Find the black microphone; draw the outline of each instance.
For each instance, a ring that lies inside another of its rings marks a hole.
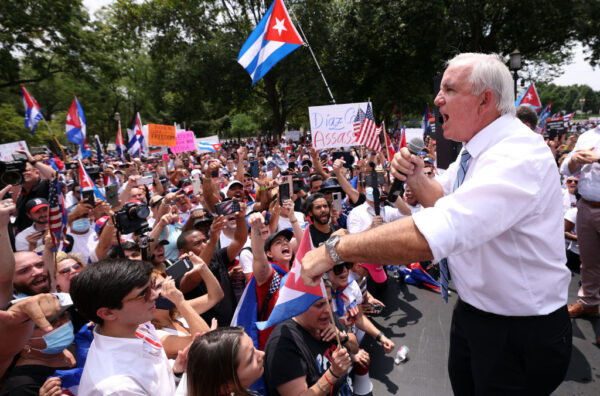
[[[388,196],[388,201],[392,203],[396,201],[399,196],[404,194],[404,182],[398,179],[395,179],[389,191]],[[408,150],[411,154],[416,155],[423,150],[424,142],[422,138],[418,137],[413,137],[407,145]]]

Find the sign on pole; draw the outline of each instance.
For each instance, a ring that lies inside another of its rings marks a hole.
[[[309,115],[311,130],[313,147],[318,150],[329,148],[337,148],[358,145],[353,128],[353,122],[360,107],[366,113],[367,102],[361,103],[354,103],[309,107]]]
[[[166,146],[176,146],[176,135],[175,126],[171,125],[149,124],[148,125],[149,145]]]

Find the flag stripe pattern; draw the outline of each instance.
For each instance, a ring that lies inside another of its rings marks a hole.
[[[48,201],[49,205],[49,229],[51,233],[53,251],[56,252],[62,240],[62,232],[67,223],[67,218],[61,186],[61,182],[57,178],[50,183],[49,190],[49,197]]]
[[[290,18],[285,5],[282,0],[275,0],[254,30],[241,48],[237,61],[249,74],[252,80],[252,86],[258,81],[277,63],[292,52],[301,46],[303,42],[299,35]]]
[[[141,118],[139,112],[136,115],[135,121],[132,130],[129,130],[129,148],[128,153],[134,156],[139,156],[144,153],[144,139],[142,129],[142,125]]]
[[[124,162],[124,154],[127,149],[124,143],[124,142],[121,131],[120,122],[119,124],[116,139],[116,150],[118,155],[122,162],[123,160]]]
[[[372,104],[368,103],[366,112],[365,117],[361,125],[358,138],[357,140],[358,144],[363,145],[374,151],[381,151],[381,145],[379,135],[381,128],[377,127],[374,118],[371,105]]]
[[[301,261],[306,253],[311,247],[310,232],[305,232],[299,247],[292,267],[287,275],[282,279],[278,299],[268,319],[263,322],[257,322],[257,328],[263,330],[290,318],[301,314],[307,310],[311,305],[325,296],[326,293],[322,279],[319,285],[315,286],[309,286],[305,284],[301,276]]]
[[[30,128],[30,133],[33,134],[34,133],[38,123],[43,117],[40,106],[35,99],[31,96],[23,85],[21,85],[23,97],[23,101],[25,110],[25,127]]]

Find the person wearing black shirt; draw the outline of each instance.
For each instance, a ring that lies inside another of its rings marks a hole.
[[[310,219],[312,223],[308,228],[311,237],[312,247],[318,247],[324,243],[338,227],[330,223],[330,204],[322,193],[315,193],[308,198],[306,204],[306,214]]]

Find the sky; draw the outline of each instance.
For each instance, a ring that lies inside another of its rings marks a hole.
[[[563,74],[553,81],[555,84],[564,86],[568,85],[577,84],[581,85],[586,84],[596,91],[600,91],[600,68],[592,68],[584,59],[583,49],[582,45],[577,45],[572,63],[564,67]],[[115,0],[83,0],[83,3],[87,8],[91,16],[100,8],[113,2]]]

